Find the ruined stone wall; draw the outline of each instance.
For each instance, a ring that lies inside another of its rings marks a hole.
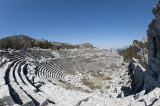
[[[136,66],[138,66],[134,64],[138,62],[131,61],[132,66],[131,69],[133,72],[133,77],[136,87],[136,88],[140,88],[140,91],[145,90],[147,94],[157,87],[160,87],[160,0],[159,0],[156,5],[153,9],[152,11],[155,17],[154,18],[151,22],[148,27],[149,27],[147,31],[148,41],[148,64],[146,70],[147,71],[142,71],[141,67],[136,69]],[[139,83],[139,82],[143,82],[144,83]],[[137,92],[139,91],[134,91]]]
[[[160,66],[159,68],[160,62],[160,14],[159,16],[160,12],[160,0],[153,9],[152,11],[155,16],[155,17],[149,25],[149,28],[147,32],[148,38],[148,42],[149,56],[148,54],[149,59],[148,63],[148,67],[152,69],[151,70],[155,71],[155,73],[159,74],[160,72]]]
[[[145,80],[144,89],[148,92],[152,90],[156,87],[160,87],[160,83],[159,85],[160,79],[160,0],[159,0],[156,5],[156,7],[155,5],[152,11],[155,17],[154,18],[149,25],[149,29],[147,30],[148,40],[148,64],[147,69],[145,73],[145,77],[144,82]]]

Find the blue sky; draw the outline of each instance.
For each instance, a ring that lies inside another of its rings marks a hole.
[[[152,9],[158,0],[0,0],[0,38],[17,34],[22,34],[27,35],[34,38],[42,39],[46,39],[50,41],[66,42],[76,44],[88,42],[99,48],[120,48],[131,44],[134,39],[140,40],[146,35],[146,31],[149,23],[153,18]]]

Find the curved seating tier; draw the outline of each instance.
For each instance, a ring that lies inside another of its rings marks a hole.
[[[36,72],[40,79],[45,82],[46,81],[49,79],[53,80],[54,81],[56,79],[63,79],[64,77],[67,73],[65,70],[55,65],[55,64],[41,63],[42,64],[38,64],[37,67],[37,72]]]
[[[50,59],[48,59],[49,63],[41,63],[37,62],[37,59],[42,57],[40,56],[46,56],[45,58],[51,57],[55,57],[50,53],[52,52],[46,52],[45,50],[37,51],[32,50],[28,51],[22,51],[4,52],[3,56],[7,59],[6,63],[0,68],[0,106],[7,105],[11,106],[15,105],[28,106],[44,106],[53,105],[55,100],[53,96],[49,95],[50,94],[46,92],[50,89],[42,86],[47,82],[50,81],[55,82],[59,80],[63,80],[66,75],[70,72],[70,67],[66,66],[66,64],[62,65],[58,62],[50,61]],[[35,65],[32,67],[33,64],[37,64]],[[36,69],[31,69],[34,67]],[[36,86],[39,84],[41,86]],[[32,62],[31,64],[29,63]]]
[[[10,55],[8,54],[7,58],[11,60],[10,61],[6,63],[3,67],[0,72],[0,105],[14,105],[31,106],[46,106],[52,103],[54,103],[52,99],[38,89],[30,82],[28,77],[27,76],[27,66],[25,57],[23,56]],[[51,103],[48,102],[50,101]]]

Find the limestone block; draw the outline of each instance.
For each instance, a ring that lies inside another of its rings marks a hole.
[[[143,81],[143,79],[144,75],[143,77],[145,70],[142,66],[138,64],[135,70],[134,71],[134,75],[135,83],[140,83],[138,82]]]
[[[154,15],[157,11],[157,9],[155,5],[152,10],[152,12]]]
[[[148,50],[152,49],[150,44],[151,42],[151,37],[148,36]]]
[[[152,49],[148,51],[148,55],[149,57],[147,58],[154,57],[154,50]]]
[[[158,23],[160,22],[160,16],[159,15],[160,11],[159,11],[155,13],[156,22],[157,24],[156,23],[156,28],[159,29],[158,25],[159,27]]]
[[[160,36],[158,36],[157,39],[157,48],[160,49]]]
[[[150,29],[153,25],[154,27],[154,25],[156,21],[155,17],[151,22],[150,21],[149,27]]]
[[[145,81],[143,89],[147,91],[145,92],[149,92],[153,90],[154,88],[159,87],[160,87],[160,83],[159,83],[157,78],[154,77],[156,76],[149,74],[151,73],[147,73],[146,71],[144,79],[144,83]]]
[[[151,38],[151,42],[150,43],[152,51],[154,48],[153,38]]]
[[[155,63],[151,63],[151,68],[154,72],[159,73],[160,73],[160,66],[156,65]]]
[[[160,73],[158,76],[158,82],[160,82]]]
[[[2,78],[0,80],[0,87],[4,85],[5,85],[5,80],[6,79]]]
[[[5,56],[3,59],[2,57],[2,62],[3,64],[6,60]]]
[[[4,85],[0,87],[0,105],[3,105],[1,106],[6,105],[12,106],[11,105],[15,104],[13,100],[12,99],[12,98],[9,93],[9,90],[8,85]]]
[[[38,83],[34,84],[35,87],[38,88],[42,86],[42,83]]]
[[[143,36],[142,41],[142,43],[146,43],[147,41],[147,37],[145,36]]]
[[[155,58],[154,59],[154,63],[157,63],[155,64],[160,65],[160,60]]]
[[[157,59],[159,59],[160,61],[160,50],[158,50],[157,53]]]
[[[147,31],[147,35],[153,37],[157,36],[158,32],[157,29],[150,27]],[[155,26],[155,25],[154,24],[154,26]]]
[[[152,106],[159,106],[160,104],[160,99],[156,101]]]
[[[148,73],[152,75],[157,74],[152,70],[151,69],[151,68],[147,66],[146,71]]]
[[[136,94],[134,98],[137,99],[143,96],[144,96],[145,92],[145,90],[141,91],[141,92]]]
[[[151,64],[154,63],[149,61],[148,66],[149,67],[151,68]]]
[[[147,97],[143,99],[145,100],[147,105],[149,105],[153,103],[153,101],[157,99],[158,97],[159,99],[160,93],[160,89],[158,87],[154,89],[154,90],[147,94]]]
[[[143,102],[137,101],[139,102],[133,103],[129,106],[146,106],[144,102],[142,101]]]
[[[19,106],[21,105],[15,104],[12,106]]]

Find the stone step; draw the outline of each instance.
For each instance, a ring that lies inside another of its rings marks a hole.
[[[29,94],[29,96],[34,102],[36,106],[38,105],[39,106],[47,106],[48,102],[49,103],[47,99],[49,98],[46,98],[40,95],[39,92],[41,91],[38,92],[34,92],[33,90],[29,89],[30,88],[26,85],[21,85],[22,89],[24,89],[24,91],[25,91],[28,96]],[[43,92],[41,92],[41,93],[42,93]]]
[[[67,69],[59,65],[62,64],[62,63],[52,61],[52,64],[57,67],[57,68],[62,69],[67,72]]]
[[[42,81],[46,82],[47,81],[46,76],[45,68],[47,67],[43,66],[39,66],[41,67],[39,71],[40,76],[41,74]]]
[[[22,105],[26,105],[33,104],[33,101],[27,96],[29,95],[26,95],[24,91],[17,85],[16,80],[14,77],[15,77],[14,74],[15,70],[17,66],[21,61],[17,61],[10,69],[9,74],[9,85],[10,93],[12,97],[12,99],[13,99],[15,103]]]
[[[20,84],[21,83],[22,83],[27,85],[30,89],[31,90],[35,91],[36,93],[37,89],[27,80],[25,73],[24,75],[24,70],[25,64],[20,67],[19,68],[19,69],[15,71],[16,78],[18,78],[17,82],[18,80]]]
[[[38,71],[41,79],[44,83],[47,79],[45,79],[45,72],[44,71],[45,67],[40,67],[39,71]]]
[[[58,70],[54,67],[49,66],[51,65],[45,64],[44,65],[46,73],[50,73],[48,72],[52,73],[52,78],[60,79],[58,78],[61,78],[57,75],[56,74],[57,72],[61,72],[62,71],[58,69]],[[49,76],[48,74],[47,76]]]
[[[35,104],[35,105],[46,106],[48,104],[48,100],[40,95],[39,94],[37,91],[37,89],[31,84],[30,84],[26,78],[27,77],[21,77],[24,78],[24,82],[25,82],[24,84],[20,78],[19,81],[20,79],[19,84],[19,86],[24,90],[27,95],[29,95],[30,98],[32,98]],[[23,68],[24,70],[24,66],[25,65],[21,66],[20,70],[16,69],[18,70],[17,73],[18,73],[19,70],[20,72],[22,73],[21,76],[23,73],[23,76],[25,76],[24,73],[22,72],[24,72]]]
[[[8,85],[4,85],[0,87],[0,105],[3,106],[7,105],[11,106],[15,104],[15,103],[12,98],[10,94],[9,95],[9,90]]]
[[[63,77],[66,73],[64,70],[59,70],[61,69],[56,68],[52,65],[45,63],[46,64],[42,64],[42,65],[38,67],[44,67],[42,68],[37,68],[40,69],[40,72],[44,73],[45,79],[50,78],[48,77],[58,79],[62,79]]]
[[[55,71],[55,75],[54,73],[55,77],[60,78],[61,77],[62,79],[62,75],[68,72],[65,71],[65,70],[57,68],[54,64],[49,65],[51,64],[45,64],[46,66],[52,68],[50,69]],[[58,76],[59,73],[61,75],[59,76]],[[56,74],[57,74],[57,75],[56,75]]]
[[[44,85],[41,87],[40,88],[41,91],[45,93],[48,97],[52,98],[52,99],[55,103],[56,105],[60,100],[62,98],[57,95],[56,96],[52,95],[50,95],[54,92],[56,92],[50,88],[53,86],[50,86],[51,84],[50,85],[48,81],[48,83]],[[57,98],[57,96],[58,96],[58,97]]]
[[[7,71],[11,66],[14,62],[7,62],[5,66],[4,67],[0,69],[1,70],[0,73],[0,86],[7,84],[6,83],[5,79],[7,72]]]

